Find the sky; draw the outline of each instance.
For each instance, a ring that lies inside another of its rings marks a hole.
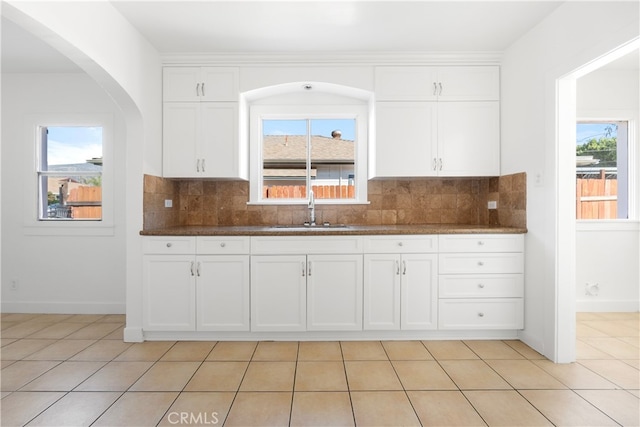
[[[47,147],[48,165],[61,165],[82,163],[86,163],[86,160],[96,157],[102,157],[102,127],[85,127],[81,126],[73,127],[56,127],[50,126],[48,129]]]
[[[611,124],[605,123],[578,123],[576,130],[576,145],[581,145],[588,142],[591,138],[599,139],[606,136],[606,132],[605,128],[608,126],[611,126],[613,131],[611,136],[617,136],[617,130],[616,126]]]
[[[312,135],[319,135],[331,138],[331,132],[337,129],[342,131],[342,139],[354,141],[355,137],[355,119],[313,119],[311,131]],[[263,120],[263,135],[306,135],[306,120]]]

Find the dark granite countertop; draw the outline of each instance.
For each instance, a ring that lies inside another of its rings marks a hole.
[[[438,224],[417,224],[415,225],[356,225],[323,227],[323,226],[310,227],[298,226],[181,226],[147,230],[142,230],[140,234],[146,236],[251,236],[290,236],[345,235],[376,235],[443,234],[518,234],[528,233],[526,228],[476,225]]]

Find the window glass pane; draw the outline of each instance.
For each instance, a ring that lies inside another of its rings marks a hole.
[[[40,215],[40,219],[77,220],[100,220],[102,216],[102,164],[103,152],[101,127],[71,126],[51,127],[42,128],[41,142],[40,181],[40,197],[42,209]]]
[[[291,199],[306,199],[308,145],[307,144],[307,120],[263,120],[263,199],[270,199],[284,198]]]
[[[319,199],[353,199],[355,195],[355,142],[355,119],[312,119],[311,124],[311,160],[312,182],[315,197]]]
[[[576,211],[577,219],[612,219],[628,217],[627,164],[627,122],[581,122],[577,124],[576,137],[576,188],[577,206]]]

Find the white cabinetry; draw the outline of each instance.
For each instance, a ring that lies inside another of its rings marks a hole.
[[[163,138],[163,176],[168,177],[225,178],[246,178],[247,160],[242,157],[245,153],[241,149],[238,133],[238,70],[233,68],[195,67],[165,67],[164,72]]]
[[[225,238],[205,237],[146,237],[144,241],[143,272],[143,328],[149,331],[249,331],[249,237],[229,237]]]
[[[439,236],[439,329],[460,329],[464,330],[483,329],[523,329],[524,263],[524,238],[522,234],[444,235]]]
[[[376,67],[376,146],[373,154],[374,162],[372,176],[381,177],[416,176],[490,176],[499,175],[499,77],[497,66],[476,67]]]
[[[362,330],[362,271],[361,238],[357,236],[302,238],[296,237],[279,238],[257,237],[253,239],[251,263],[251,330],[256,331],[299,331],[310,330],[317,331]]]
[[[373,236],[365,238],[364,273],[364,329],[373,330],[424,330],[437,328],[437,236]]]

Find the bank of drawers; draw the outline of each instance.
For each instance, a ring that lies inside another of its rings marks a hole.
[[[438,321],[439,329],[481,329],[523,329],[524,259],[524,236],[520,234],[500,235],[439,235],[439,300]]]

